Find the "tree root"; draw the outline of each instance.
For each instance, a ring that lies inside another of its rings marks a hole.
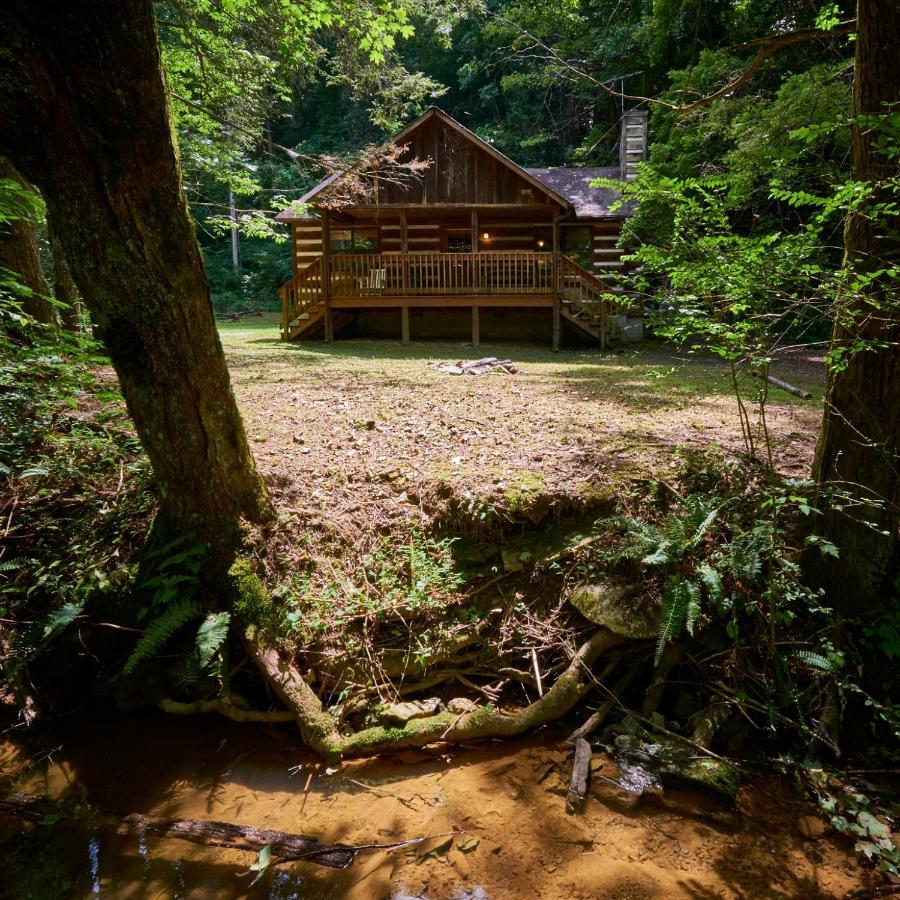
[[[157,702],[157,707],[166,713],[178,715],[188,715],[217,712],[233,721],[243,723],[252,722],[273,723],[294,721],[295,715],[288,710],[275,710],[267,711],[250,709],[243,699],[233,694],[210,700],[200,700],[189,702],[184,702],[164,697]]]
[[[497,710],[488,705],[470,713],[457,714],[446,712],[427,718],[410,720],[401,727],[372,727],[345,736],[339,732],[334,718],[325,711],[319,699],[294,666],[280,657],[275,649],[259,642],[257,638],[248,633],[245,642],[248,652],[275,692],[295,716],[304,741],[311,750],[326,758],[363,756],[390,750],[421,747],[434,742],[458,743],[475,739],[516,736],[558,718],[568,712],[594,684],[589,668],[605,651],[626,640],[602,627],[581,646],[568,666],[543,696],[528,706],[511,712]]]

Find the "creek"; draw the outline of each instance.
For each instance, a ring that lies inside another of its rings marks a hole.
[[[350,869],[334,871],[299,862],[270,866],[254,885],[256,854],[194,845],[169,838],[134,837],[51,822],[35,825],[0,820],[1,895],[19,900],[56,898],[270,898],[391,898],[395,900],[503,900],[507,898],[838,898],[865,882],[851,847],[827,836],[806,840],[796,828],[797,817],[814,812],[781,783],[770,778],[743,788],[734,808],[705,793],[666,789],[662,796],[635,797],[596,777],[583,815],[566,815],[564,798],[571,756],[560,731],[546,730],[517,742],[494,742],[468,748],[406,752],[346,763],[336,771],[327,770],[299,748],[293,727],[240,726],[212,716],[177,718],[145,710],[136,712],[82,711],[42,726],[41,745],[58,749],[42,760],[14,731],[0,746],[5,788],[60,798],[73,795],[109,816],[137,813],[166,818],[211,819],[307,834],[329,843],[367,844],[443,834],[428,843],[393,851],[362,852]],[[615,776],[614,764],[600,753],[593,756],[597,774]]]

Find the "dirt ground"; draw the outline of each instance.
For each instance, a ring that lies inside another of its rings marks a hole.
[[[658,900],[669,898],[704,900],[820,900],[842,898],[868,881],[847,841],[828,835],[806,840],[797,828],[798,817],[816,812],[773,778],[745,786],[732,809],[706,795],[667,789],[662,797],[635,798],[595,778],[584,814],[572,817],[563,810],[569,751],[553,732],[545,731],[517,743],[497,743],[445,753],[410,752],[347,764],[329,774],[290,743],[295,739],[290,728],[268,730],[194,718],[176,721],[151,711],[124,717],[79,715],[58,725],[65,748],[21,783],[22,790],[59,795],[77,784],[87,800],[107,812],[123,815],[136,811],[159,817],[216,819],[309,834],[325,842],[368,843],[441,835],[417,847],[365,853],[346,871],[330,871],[303,863],[274,866],[255,887],[248,869],[254,854],[198,847],[176,840],[95,835],[93,872],[89,867],[89,835],[69,832],[53,850],[55,865],[69,855],[78,876],[75,897],[146,898],[238,898],[366,900]],[[0,745],[0,767],[12,769],[16,750]],[[613,774],[613,764],[598,756],[598,774]],[[54,864],[30,857],[32,867]]]
[[[277,499],[289,506],[313,504],[348,513],[361,526],[371,525],[390,513],[384,503],[428,482],[447,480],[484,492],[526,479],[538,480],[551,489],[625,469],[665,477],[677,448],[720,448],[726,456],[742,450],[741,431],[726,365],[717,359],[685,357],[660,344],[644,344],[611,353],[582,349],[554,353],[548,348],[515,345],[481,346],[424,342],[405,347],[390,341],[339,341],[332,343],[280,343],[275,319],[265,317],[222,326],[221,332],[238,401],[259,463]],[[778,365],[777,375],[814,393],[809,402],[772,388],[769,402],[769,422],[777,470],[788,476],[808,475],[820,422],[825,370],[820,359],[806,355]],[[450,376],[436,371],[430,364],[482,356],[511,357],[519,369],[518,375]]]

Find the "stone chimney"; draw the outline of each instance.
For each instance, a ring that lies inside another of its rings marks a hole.
[[[620,122],[621,129],[620,133],[619,150],[621,177],[623,181],[631,181],[635,179],[638,164],[647,158],[648,118],[647,110],[633,109],[624,112]]]

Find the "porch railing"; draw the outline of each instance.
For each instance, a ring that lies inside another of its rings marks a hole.
[[[548,252],[502,251],[484,251],[467,253],[343,254],[329,257],[326,265],[330,297],[345,298],[389,296],[427,296],[493,294],[553,294],[553,254]]]

